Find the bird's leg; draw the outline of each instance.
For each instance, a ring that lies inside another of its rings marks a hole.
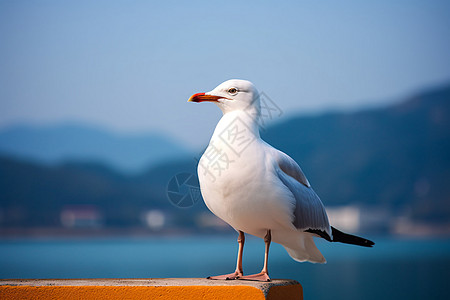
[[[268,263],[269,249],[271,241],[271,232],[272,231],[268,230],[264,239],[265,245],[265,252],[264,263],[263,268],[261,272],[262,273],[266,274],[267,276],[268,281],[270,281],[270,279],[268,276]]]
[[[251,275],[244,276],[240,276],[238,279],[246,280],[261,281],[271,281],[271,280],[268,274],[268,261],[269,249],[271,241],[271,231],[267,229],[267,232],[264,238],[265,246],[265,252],[264,263],[262,271],[260,273]]]
[[[244,232],[240,231],[239,230],[238,243],[239,246],[238,251],[237,262],[235,274],[239,277],[239,276],[243,276],[243,268],[242,264],[243,250],[245,239],[245,237]]]
[[[239,247],[238,250],[237,263],[235,272],[233,273],[222,275],[215,276],[211,276],[207,277],[207,279],[220,280],[233,280],[243,276],[242,258],[243,254],[243,249],[245,240],[245,236],[243,231],[239,231],[238,242]]]

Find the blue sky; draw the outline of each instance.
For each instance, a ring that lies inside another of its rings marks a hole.
[[[210,90],[227,79],[240,78],[251,80],[284,111],[284,116],[299,113],[315,113],[330,109],[355,109],[396,101],[424,88],[450,82],[450,1],[281,1],[228,1],[224,2],[200,1],[179,2],[175,1],[0,1],[0,128],[19,123],[48,124],[70,120],[90,123],[125,132],[157,131],[167,133],[193,147],[205,145],[222,113],[211,103],[200,105],[185,102],[192,93]]]

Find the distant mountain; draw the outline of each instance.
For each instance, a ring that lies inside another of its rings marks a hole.
[[[98,161],[124,172],[138,172],[164,160],[173,159],[186,155],[190,153],[187,149],[165,136],[157,134],[127,135],[120,135],[101,129],[78,124],[68,124],[44,127],[26,126],[17,126],[0,130],[0,154],[26,159],[48,164],[60,163],[64,161]]]
[[[360,203],[409,210],[412,216],[417,219],[448,221],[450,216],[450,85],[417,95],[399,104],[387,107],[350,113],[330,113],[319,116],[301,117],[292,118],[271,127],[262,134],[264,139],[274,146],[289,154],[300,164],[315,189],[326,205],[336,205]]]
[[[400,216],[408,212],[410,220],[447,225],[450,219],[450,85],[417,95],[396,105],[350,113],[329,113],[319,116],[299,116],[269,127],[262,134],[266,141],[290,155],[300,164],[312,185],[326,206],[349,205],[361,205],[370,208],[383,208]],[[103,218],[103,224],[107,227],[143,226],[143,212],[155,209],[162,210],[169,219],[168,226],[177,229],[199,228],[199,222],[211,222],[203,218],[210,214],[201,200],[189,210],[178,208],[169,202],[167,190],[174,176],[181,173],[196,174],[196,163],[193,155],[186,155],[178,159],[162,161],[143,172],[136,174],[126,174],[114,170],[102,163],[81,162],[66,162],[51,166],[44,166],[8,156],[0,157],[0,228],[27,226],[61,226],[62,210],[91,204]],[[26,151],[24,144],[37,148],[41,156],[48,155],[50,160],[65,151],[50,149],[43,141],[52,141],[53,145],[71,145],[76,149],[77,135],[69,130],[56,130],[59,134],[32,134],[24,135],[38,137],[34,139],[18,138],[14,141],[12,137],[21,135],[10,133],[9,139]],[[94,143],[99,161],[106,162],[101,153],[106,148],[120,148],[107,140],[118,140],[90,130],[90,140],[85,133],[77,137],[83,143]],[[170,153],[172,145],[162,150]],[[187,194],[189,188],[179,191]],[[63,150],[68,151],[72,147],[66,146]],[[111,161],[111,154],[104,154]],[[6,140],[4,131],[1,140]],[[392,222],[387,218],[381,222]]]
[[[207,210],[201,199],[187,214],[185,209],[177,208],[170,203],[167,196],[167,186],[172,177],[181,172],[195,173],[195,160],[177,161],[166,167],[157,167],[148,172],[138,175],[123,175],[100,164],[82,163],[67,163],[50,167],[6,157],[0,157],[0,228],[15,227],[61,227],[62,211],[69,209],[78,209],[86,207],[93,209],[102,216],[102,224],[106,227],[129,227],[144,226],[143,217],[145,212],[156,209],[164,212],[172,218],[165,223],[170,228],[195,228],[197,214]]]

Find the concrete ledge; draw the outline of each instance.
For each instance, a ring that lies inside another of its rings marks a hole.
[[[273,300],[282,299],[291,300],[289,299],[303,300],[302,286],[297,281],[291,280],[276,279],[269,283],[236,280],[226,281],[211,280],[196,278],[178,278],[158,279],[150,278],[148,279],[14,279],[0,280],[0,299],[228,299],[269,299]]]

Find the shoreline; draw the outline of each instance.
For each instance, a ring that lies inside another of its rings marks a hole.
[[[164,238],[196,236],[235,236],[235,231],[231,228],[228,230],[209,230],[179,229],[172,229],[157,231],[152,231],[145,228],[81,228],[77,229],[57,228],[45,228],[37,227],[35,228],[0,228],[0,241],[5,240],[28,239],[86,239],[135,238],[139,239],[144,238],[156,238],[154,237]],[[407,232],[403,231],[390,233],[386,232],[363,232],[351,233],[363,236],[380,237],[398,239],[424,239],[450,238],[450,230],[441,227],[440,230],[434,230],[433,232],[426,230]]]

